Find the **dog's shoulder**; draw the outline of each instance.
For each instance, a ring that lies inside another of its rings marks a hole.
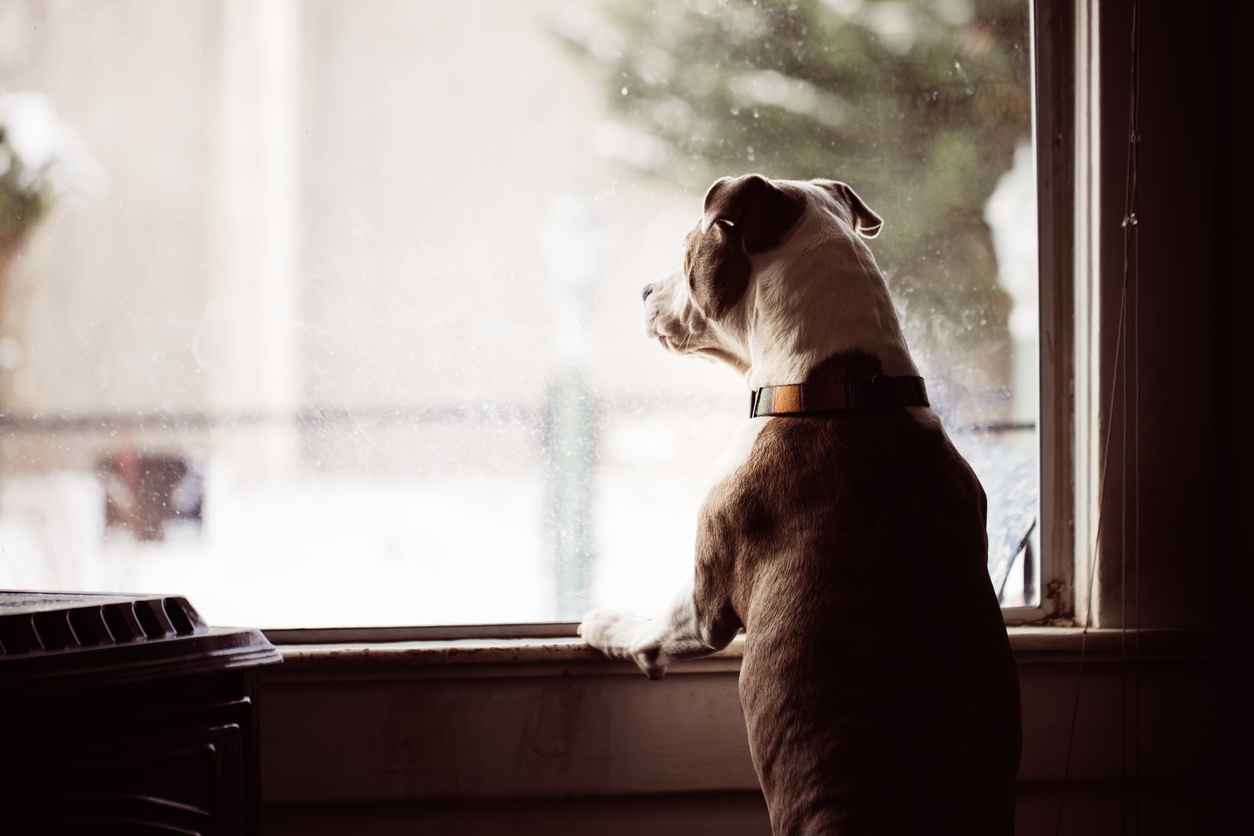
[[[986,583],[985,496],[976,476],[950,442],[939,420],[927,409],[851,412],[809,417],[760,418],[744,462],[710,490],[699,517],[698,565],[732,583],[724,590],[746,617],[749,597],[758,597],[777,583],[799,588],[769,594],[782,600],[814,600],[811,586],[817,581],[856,597],[860,587],[877,588],[890,576],[911,575],[918,581],[935,577],[934,585],[949,585],[944,573],[962,575],[964,584]],[[758,582],[767,577],[776,579],[765,586]]]
[[[983,507],[983,491],[973,471],[951,443],[938,418],[927,408],[878,412],[849,412],[814,416],[759,419],[761,426],[741,443],[752,442],[740,466],[728,475],[707,496],[707,514],[729,514],[741,521],[778,522],[785,520],[815,520],[826,512],[844,517],[852,513],[867,524],[882,516],[918,516],[953,506],[977,509]],[[736,528],[752,528],[744,522],[736,522]]]
[[[841,411],[814,416],[770,418],[753,437],[752,449],[723,499],[743,508],[746,504],[776,508],[780,515],[791,517],[825,508],[844,517],[852,513],[865,522],[892,514],[918,516],[938,507],[983,508],[986,502],[977,477],[949,439],[938,416],[928,407],[912,407],[879,411]],[[883,373],[880,359],[869,352],[854,350],[835,353],[813,367],[804,383],[867,379]]]

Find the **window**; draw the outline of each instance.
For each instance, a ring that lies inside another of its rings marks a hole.
[[[718,175],[756,170],[777,177],[833,176],[849,181],[888,222],[874,247],[937,409],[990,494],[990,572],[1007,605],[1033,607],[1041,598],[1037,486],[1036,231],[1028,8],[1024,0],[829,0],[807,3],[615,0],[452,3],[322,2],[55,4],[30,1],[0,8],[0,411],[0,587],[179,591],[211,621],[281,627],[539,621],[572,618],[597,603],[656,612],[690,573],[699,485],[744,411],[743,384],[731,371],[669,356],[640,336],[639,287],[675,269],[705,187]]]

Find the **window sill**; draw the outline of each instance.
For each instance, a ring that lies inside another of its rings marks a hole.
[[[283,655],[284,665],[267,672],[268,681],[303,681],[381,679],[429,679],[619,675],[640,675],[634,664],[609,660],[574,634],[573,624],[508,625],[467,628],[381,628],[266,632]],[[1142,661],[1210,658],[1216,643],[1217,632],[1204,629],[1123,631],[1116,629],[1081,630],[1080,628],[1008,627],[1011,645],[1019,664],[1072,664],[1078,662],[1082,652],[1087,662],[1107,662],[1136,657],[1138,637]],[[710,657],[672,664],[668,674],[738,673],[744,648],[743,633],[728,647]],[[551,635],[508,635],[512,632],[547,632]]]

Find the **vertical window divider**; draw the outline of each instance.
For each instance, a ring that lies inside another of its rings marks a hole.
[[[1101,308],[1100,177],[1100,94],[1099,5],[1095,0],[1077,0],[1075,8],[1075,98],[1074,183],[1073,336],[1073,424],[1071,434],[1074,496],[1071,505],[1074,535],[1072,541],[1072,604],[1076,625],[1092,626],[1093,614],[1090,610],[1097,534],[1100,514],[1101,472],[1101,353],[1100,334]]]
[[[1082,177],[1096,176],[1080,168],[1079,160],[1089,153],[1083,143],[1096,140],[1096,126],[1089,124],[1094,105],[1080,88],[1095,83],[1083,62],[1092,52],[1082,39],[1092,34],[1079,30],[1089,0],[1035,0],[1032,4],[1034,140],[1037,166],[1038,234],[1040,309],[1038,358],[1040,392],[1038,430],[1040,465],[1040,533],[1039,602],[1033,607],[1002,609],[1007,624],[1067,621],[1075,616],[1077,551],[1080,534],[1079,504],[1089,496],[1078,478],[1087,465],[1079,457],[1089,436],[1081,416],[1088,401],[1080,390],[1079,366],[1087,355],[1087,342],[1081,346],[1080,334],[1086,334],[1088,307],[1081,313],[1080,302],[1088,298],[1088,264],[1096,254],[1081,253],[1082,207],[1090,207],[1096,195],[1082,194]]]

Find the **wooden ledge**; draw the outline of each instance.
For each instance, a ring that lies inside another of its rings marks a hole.
[[[634,664],[608,660],[576,636],[452,637],[367,641],[364,630],[354,630],[351,642],[284,643],[284,630],[267,633],[283,655],[284,665],[265,671],[267,682],[310,681],[333,679],[420,679],[622,675],[641,675]],[[1122,630],[1036,627],[1010,627],[1007,633],[1019,664],[1076,664],[1083,652],[1087,664],[1136,660],[1138,638],[1140,659],[1147,662],[1168,659],[1205,659],[1214,655],[1219,633],[1211,630]],[[672,664],[667,675],[710,673],[738,673],[745,643],[743,633],[727,648],[707,658]],[[318,631],[320,638],[332,638],[335,631]],[[398,628],[379,628],[394,633]],[[416,634],[427,628],[413,628]],[[431,628],[443,631],[457,628]]]

